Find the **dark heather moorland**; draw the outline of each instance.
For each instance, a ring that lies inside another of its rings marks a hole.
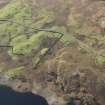
[[[0,85],[10,86],[14,90],[8,89],[4,91],[1,88],[0,90],[0,105],[5,105],[1,101],[8,102],[4,97],[8,97],[12,100],[18,96],[13,97],[15,93],[21,95],[21,97],[25,97],[25,105],[33,105],[38,97],[42,99],[40,96],[42,96],[45,98],[49,105],[105,105],[105,0],[0,0]],[[41,95],[36,97],[35,93],[36,94]],[[18,103],[14,101],[14,105]],[[27,102],[32,102],[33,104],[29,103]],[[40,105],[39,103],[34,105]],[[10,90],[10,94],[8,93]],[[33,96],[33,98],[29,97]],[[20,98],[17,100],[21,100]],[[17,105],[21,105],[20,103]]]

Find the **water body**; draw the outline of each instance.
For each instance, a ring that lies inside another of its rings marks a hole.
[[[0,105],[48,105],[47,101],[42,97],[38,95],[36,95],[30,92],[23,93],[17,92],[6,86],[0,86]]]

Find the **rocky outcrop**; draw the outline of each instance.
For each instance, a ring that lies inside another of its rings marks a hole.
[[[52,58],[47,61],[43,66],[39,67],[38,72],[39,77],[35,79],[37,80],[43,85],[45,85],[49,87],[52,91],[56,93],[58,97],[62,97],[62,100],[64,100],[64,102],[68,102],[69,104],[67,105],[71,105],[70,102],[77,103],[79,104],[72,104],[75,105],[83,105],[87,104],[92,105],[97,105],[100,103],[103,105],[104,103],[104,84],[105,86],[104,79],[104,68],[102,69],[101,67],[101,69],[97,67],[94,61],[94,57],[91,56],[93,55],[83,54],[79,48],[77,47],[78,48],[70,47],[65,48],[61,49],[58,51],[53,59]],[[65,97],[70,99],[67,100],[65,100]],[[102,85],[103,83],[103,87]],[[70,98],[69,97],[70,95]]]
[[[0,8],[1,8],[7,4],[8,4],[10,0],[0,0]]]

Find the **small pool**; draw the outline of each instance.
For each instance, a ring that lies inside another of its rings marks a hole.
[[[6,86],[0,86],[0,105],[48,105],[47,101],[42,97],[38,95],[36,95],[30,92],[23,93],[17,92]]]

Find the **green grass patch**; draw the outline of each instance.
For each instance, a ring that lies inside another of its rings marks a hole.
[[[23,67],[13,68],[11,69],[6,72],[5,74],[10,78],[17,76],[19,76],[23,74],[24,72],[24,67],[22,66]]]

